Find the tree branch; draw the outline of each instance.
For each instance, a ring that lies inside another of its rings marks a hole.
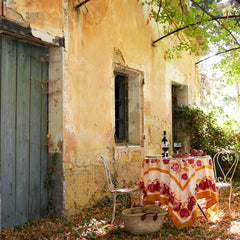
[[[193,23],[195,24],[190,24],[183,27],[177,29],[161,37],[154,41],[153,42],[152,44],[154,45],[154,44],[163,39],[173,34],[181,31],[185,29],[191,27],[189,26],[193,26],[199,23]]]
[[[217,20],[219,19],[214,19],[214,15],[212,15],[212,14],[208,12],[197,3],[193,0],[190,0],[191,2],[201,10],[204,12],[214,20],[223,28],[228,32],[231,37],[232,35],[232,37],[235,41],[236,44],[240,46],[239,42],[238,41],[235,37],[231,32],[231,31],[224,26],[220,21]]]
[[[184,26],[173,31],[159,38],[154,41],[153,40],[153,45],[159,41],[175,33],[183,30],[192,26],[194,26],[202,23],[202,21],[198,21],[198,22]],[[213,18],[207,21],[211,21],[219,19],[227,19],[234,18],[238,17],[236,18],[240,17],[240,15],[233,15],[229,16],[216,16]]]
[[[157,22],[158,20],[158,19],[162,5],[162,0],[159,2],[159,7],[156,19]]]
[[[75,6],[75,9],[77,9],[86,3],[90,1],[91,0],[84,0],[84,1]]]
[[[201,60],[195,63],[195,65],[196,65],[211,58],[221,54],[225,53],[239,49],[240,49],[240,46],[238,47],[226,50],[222,52],[217,53],[208,57]]]

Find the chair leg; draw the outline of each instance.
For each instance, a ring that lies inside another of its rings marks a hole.
[[[217,206],[216,204],[217,208],[217,215],[219,218],[219,207],[220,203],[219,205],[220,197],[220,189],[217,189],[217,197],[218,195]]]
[[[232,188],[231,186],[229,192],[228,206],[230,214],[231,214],[231,206],[230,208],[231,202]],[[218,189],[217,192],[218,197],[217,208],[217,214],[219,217],[219,210],[220,206],[219,202],[220,198],[220,189]]]
[[[112,225],[115,219],[116,205],[116,195],[117,195],[115,191],[113,194],[113,210],[111,224]]]
[[[229,200],[229,211],[231,215],[231,210],[230,206],[231,202],[232,188],[232,186],[230,187]]]

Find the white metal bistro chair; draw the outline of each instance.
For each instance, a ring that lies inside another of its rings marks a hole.
[[[235,173],[238,163],[238,154],[235,152],[231,150],[222,150],[214,155],[213,162],[213,166],[215,179],[218,196],[219,199],[220,188],[229,188],[229,194],[228,205],[230,213],[231,213],[230,204],[231,204],[232,186],[232,179]],[[219,201],[218,199],[217,209],[217,213],[219,213]]]
[[[116,199],[118,194],[126,194],[139,193],[140,201],[140,205],[142,205],[142,190],[139,188],[120,188],[122,189],[115,188],[112,182],[112,181],[109,168],[107,162],[103,156],[101,154],[101,159],[103,164],[105,168],[106,175],[108,188],[109,190],[113,195],[113,208],[112,219],[111,223],[112,225],[115,219],[116,205]]]

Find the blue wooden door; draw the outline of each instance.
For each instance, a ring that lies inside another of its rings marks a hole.
[[[47,82],[48,78],[48,49],[44,47],[31,44],[4,36],[0,38],[1,53],[0,74],[1,78],[0,117],[0,134],[1,188],[1,228],[24,223],[30,220],[39,218],[47,214],[47,191],[44,186],[47,170],[47,147],[46,142],[48,111],[48,86]]]

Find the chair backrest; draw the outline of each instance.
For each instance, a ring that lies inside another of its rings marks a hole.
[[[214,174],[216,182],[229,183],[231,184],[232,183],[232,179],[236,170],[238,163],[238,154],[235,152],[231,150],[222,150],[214,155],[213,162],[213,164]]]
[[[114,185],[113,185],[110,172],[106,159],[101,155],[101,159],[103,164],[105,168],[105,171],[107,180],[107,184],[110,192],[113,192],[115,189]]]

